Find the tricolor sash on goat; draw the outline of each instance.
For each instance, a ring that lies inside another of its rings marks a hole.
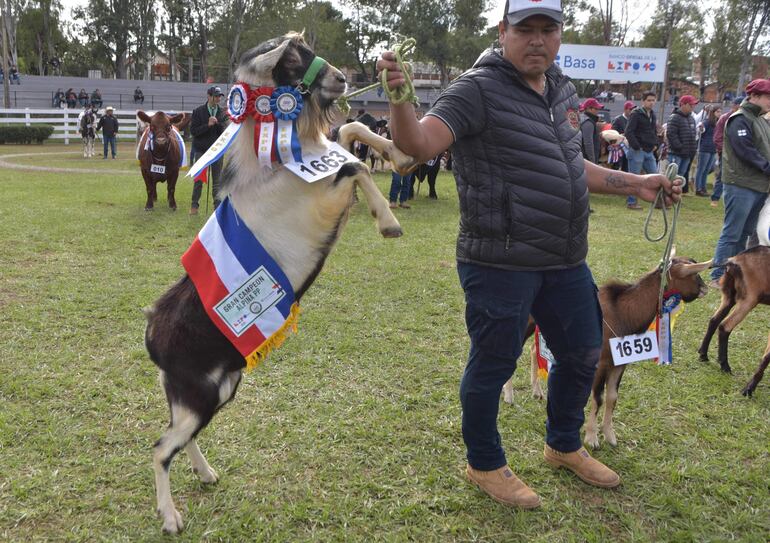
[[[245,358],[248,370],[252,369],[274,349],[282,344],[290,328],[295,331],[299,310],[291,284],[282,270],[262,246],[234,209],[227,197],[211,216],[181,260],[196,289],[210,319]]]

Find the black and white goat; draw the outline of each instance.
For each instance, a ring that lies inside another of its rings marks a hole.
[[[725,265],[725,272],[720,282],[722,296],[720,306],[709,321],[708,328],[698,351],[701,361],[708,361],[708,349],[711,340],[718,327],[718,359],[723,372],[732,373],[728,360],[728,343],[730,334],[758,304],[770,305],[770,246],[755,246],[729,259]],[[758,369],[742,391],[742,395],[750,397],[761,380],[765,370],[770,362],[770,337]]]
[[[602,423],[602,430],[606,441],[613,446],[618,444],[612,421],[620,384],[626,365],[614,366],[609,339],[645,332],[654,320],[657,312],[658,297],[662,274],[659,268],[648,273],[634,284],[610,282],[600,287],[598,295],[603,315],[603,332],[602,349],[592,385],[592,402],[585,430],[585,443],[594,448],[599,447],[598,428],[598,412],[603,403],[603,397],[606,390],[605,407]],[[708,288],[698,274],[708,268],[711,262],[697,263],[689,258],[675,257],[670,267],[667,290],[681,294],[683,301],[690,302],[706,294]],[[536,358],[532,355],[531,383],[534,398],[543,398],[543,393],[538,380]],[[504,386],[504,398],[509,404],[512,400],[512,385],[510,379]],[[534,332],[534,321],[530,318],[524,341]]]
[[[262,168],[254,151],[253,120],[248,119],[232,145],[221,188],[221,198],[228,196],[235,210],[287,276],[299,301],[316,277],[338,238],[347,219],[356,187],[361,189],[381,234],[386,237],[401,236],[401,228],[371,177],[366,165],[356,162],[346,163],[336,175],[308,184],[283,167],[275,165],[273,171]],[[153,459],[158,508],[165,532],[178,533],[184,525],[171,497],[169,471],[172,459],[182,448],[187,452],[194,470],[203,483],[214,483],[219,477],[202,455],[195,438],[220,408],[234,398],[246,361],[210,320],[189,277],[185,275],[165,293],[147,313],[146,346],[151,358],[160,369],[160,380],[170,407],[171,423],[155,445]],[[300,34],[291,33],[261,44],[243,55],[236,73],[237,78],[255,88],[261,86],[297,86],[316,56]],[[313,152],[325,149],[335,100],[346,91],[345,76],[327,62],[321,69],[304,100],[304,108],[298,120],[298,132],[303,151]],[[360,123],[351,123],[341,128],[339,142],[349,149],[354,139],[361,139],[408,170],[412,160],[398,151],[392,143],[372,133]]]

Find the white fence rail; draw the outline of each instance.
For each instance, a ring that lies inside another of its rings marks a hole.
[[[54,109],[36,109],[25,108],[21,109],[0,109],[0,124],[22,124],[29,126],[36,124],[49,124],[55,128],[49,139],[64,140],[64,144],[69,144],[71,139],[80,144],[81,138],[79,132],[78,117],[82,110]],[[113,115],[118,118],[120,128],[118,134],[118,141],[137,141],[138,124],[136,116],[136,110],[131,110],[114,110]],[[147,111],[150,116],[155,112]]]

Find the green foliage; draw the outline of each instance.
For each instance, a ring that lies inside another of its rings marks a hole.
[[[36,143],[41,144],[50,137],[54,130],[52,125],[37,124],[29,126],[16,124],[0,124],[0,144],[10,143],[13,144],[23,144]]]

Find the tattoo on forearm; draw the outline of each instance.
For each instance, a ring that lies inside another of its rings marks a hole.
[[[610,173],[605,179],[606,185],[610,187],[619,188],[626,188],[630,186],[630,185],[624,176],[616,173]]]

